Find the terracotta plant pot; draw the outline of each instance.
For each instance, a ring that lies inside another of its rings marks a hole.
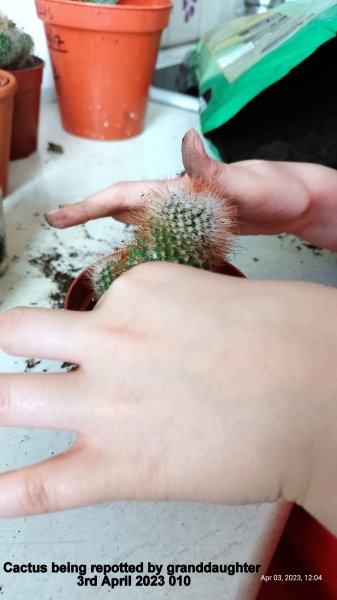
[[[2,190],[0,184],[0,277],[6,270],[8,266],[7,254],[6,239],[6,235],[4,218],[3,207],[3,197]],[[1,76],[0,79],[1,82]]]
[[[63,125],[66,130],[76,135],[89,138],[107,140],[121,139],[134,136],[142,132],[148,97],[148,91],[154,71],[162,30],[167,26],[172,0],[121,0],[117,5],[111,5],[80,2],[69,0],[35,0],[37,13],[44,24],[55,81]]]
[[[34,66],[10,71],[17,78],[18,88],[14,103],[14,112],[12,138],[10,158],[13,159],[25,158],[34,152],[37,148],[38,124],[39,120],[40,98],[44,62],[36,57]]]
[[[8,192],[8,174],[12,128],[14,95],[17,88],[17,83],[15,77],[11,74],[5,71],[0,70],[0,193],[2,187],[2,192],[3,196],[6,196]]]
[[[88,267],[77,276],[71,285],[68,291],[65,299],[64,308],[68,310],[89,311],[95,307],[96,303],[90,281],[90,267]],[[222,268],[217,272],[227,275],[244,278],[246,276],[238,269],[236,267],[225,261]]]

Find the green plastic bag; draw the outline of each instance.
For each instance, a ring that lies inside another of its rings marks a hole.
[[[315,51],[321,45],[336,35],[337,27],[337,0],[308,0],[301,2],[294,0],[288,1],[264,13],[237,19],[209,33],[200,40],[190,59],[192,70],[198,85],[201,102],[201,125],[204,133],[210,132],[225,123],[241,110],[245,105],[262,91],[283,77],[293,68],[299,64]]]

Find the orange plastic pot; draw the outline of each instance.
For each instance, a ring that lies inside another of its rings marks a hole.
[[[2,188],[3,196],[6,196],[8,192],[8,175],[10,152],[12,130],[13,110],[14,97],[17,87],[17,83],[15,77],[11,74],[5,71],[0,70],[0,192]]]
[[[95,306],[96,302],[90,279],[91,267],[88,267],[77,276],[71,285],[66,295],[64,306],[64,309],[82,311],[91,311]],[[218,273],[238,277],[245,278],[245,275],[237,268],[226,261],[224,261],[223,266],[219,269]]]
[[[14,103],[14,112],[12,138],[10,158],[13,159],[25,158],[34,152],[37,147],[38,128],[39,118],[41,88],[44,63],[41,59],[35,57],[35,62],[34,66],[15,70],[10,72],[17,78],[18,88]]]
[[[65,129],[71,133],[88,138],[107,140],[129,138],[142,132],[148,99],[148,92],[155,66],[162,31],[167,26],[172,0],[121,0],[117,5],[103,5],[67,0],[35,0],[38,15],[44,23],[63,125]]]

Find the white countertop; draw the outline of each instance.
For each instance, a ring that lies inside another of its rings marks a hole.
[[[107,587],[76,587],[76,574],[8,574],[3,571],[3,562],[40,564],[63,563],[79,564],[128,562],[134,564],[151,562],[157,564],[210,562],[218,564],[237,562],[261,563],[265,573],[290,508],[284,504],[235,507],[181,503],[143,503],[117,502],[33,518],[19,518],[0,521],[0,594],[5,600],[40,599],[63,600],[89,598],[105,598],[110,591],[117,600],[177,599],[210,600],[221,599],[238,600],[254,598],[261,578],[253,574],[233,575],[193,574],[190,587],[117,587],[113,590]],[[124,226],[107,219],[66,230],[53,230],[44,222],[43,213],[59,204],[78,200],[116,181],[129,179],[161,178],[175,175],[182,170],[180,151],[181,138],[189,127],[199,128],[199,115],[150,103],[144,135],[130,140],[118,142],[95,142],[74,137],[64,132],[61,126],[56,104],[43,106],[41,118],[39,152],[24,160],[11,163],[10,182],[11,195],[4,201],[10,267],[0,281],[0,305],[2,310],[17,305],[59,306],[70,281],[76,273],[121,239]],[[337,254],[316,250],[290,236],[261,237],[240,239],[240,249],[231,261],[252,278],[301,279],[336,285]],[[72,435],[66,432],[2,428],[0,432],[0,470],[4,471],[30,464],[65,449],[72,441]],[[55,362],[20,359],[0,353],[0,371],[38,371],[63,370],[68,367]],[[47,152],[48,141],[63,145],[64,155]]]

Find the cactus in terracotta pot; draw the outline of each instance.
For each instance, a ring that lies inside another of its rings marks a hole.
[[[12,137],[10,155],[11,159],[24,158],[36,150],[37,144],[41,85],[44,62],[33,54],[34,44],[32,37],[18,26],[0,11],[0,67],[13,74],[17,81],[18,87],[14,103],[14,111]]]
[[[3,197],[1,186],[1,180],[0,183],[0,277],[4,273],[7,267],[7,259],[6,240],[5,227],[3,211],[3,204],[2,195]],[[0,76],[0,86],[1,84],[1,74]]]
[[[0,68],[12,70],[29,67],[34,63],[34,58],[33,54],[34,44],[33,40],[30,35],[21,30],[14,22],[0,12]]]
[[[234,223],[233,208],[229,201],[216,194],[213,189],[197,179],[189,179],[184,183],[168,184],[165,190],[152,190],[148,195],[146,205],[139,212],[138,219],[139,225],[127,244],[101,259],[91,269],[91,279],[96,298],[100,297],[117,277],[132,267],[148,261],[165,261],[178,263],[212,271],[218,271],[224,263],[232,247]]]

